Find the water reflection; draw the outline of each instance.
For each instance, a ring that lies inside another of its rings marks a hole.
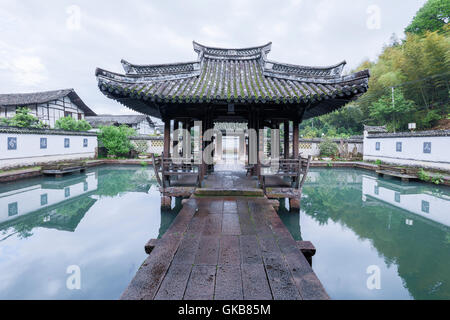
[[[305,185],[301,204],[302,210],[296,232],[302,237],[313,242],[318,250],[315,258],[314,267],[320,278],[333,298],[402,299],[427,299],[431,298],[450,299],[450,203],[450,188],[411,182],[405,185],[396,180],[384,179],[360,170],[325,170],[312,170],[309,180]],[[373,264],[381,268],[382,290],[369,290],[366,286],[367,275],[366,268]]]
[[[0,299],[58,299],[62,298],[75,299],[117,299],[125,288],[146,256],[143,247],[147,239],[161,237],[170,225],[181,207],[180,199],[175,202],[172,210],[160,211],[160,196],[152,168],[114,166],[96,168],[84,174],[67,176],[61,179],[49,178],[41,178],[0,186]],[[66,288],[67,266],[79,264],[82,274],[82,290],[70,290]]]

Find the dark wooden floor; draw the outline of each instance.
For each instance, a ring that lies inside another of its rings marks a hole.
[[[329,298],[322,285],[279,217],[266,198],[260,197],[208,197],[193,198],[187,201],[173,223],[151,252],[122,296],[121,299],[186,299],[191,300],[208,299],[325,299]],[[251,178],[245,178],[245,174],[231,175],[227,172],[218,172],[208,177],[208,187],[224,187],[233,188],[253,186]]]

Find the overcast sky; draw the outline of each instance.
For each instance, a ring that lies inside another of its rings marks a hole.
[[[94,74],[96,66],[116,72],[123,72],[120,62],[122,58],[136,64],[153,64],[196,60],[196,56],[192,48],[193,40],[205,45],[227,47],[248,47],[273,42],[269,59],[294,64],[324,66],[347,60],[347,66],[344,72],[354,68],[365,59],[375,59],[393,32],[400,38],[404,37],[403,30],[426,0],[309,0],[247,1],[243,0],[223,1],[159,1],[129,0],[125,1],[81,0],[66,1],[60,0],[0,0],[0,93],[15,93],[74,88],[87,105],[98,113],[121,114],[133,112],[118,103],[103,96],[98,89]]]

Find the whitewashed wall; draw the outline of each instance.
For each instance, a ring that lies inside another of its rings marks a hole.
[[[33,165],[55,161],[94,158],[96,154],[96,148],[98,147],[97,136],[92,133],[87,133],[69,132],[49,130],[32,130],[8,128],[0,128],[0,169]],[[47,139],[47,148],[41,148],[41,138]],[[16,140],[16,148],[8,148],[9,142]],[[65,148],[65,139],[69,139],[69,146]],[[87,145],[84,145],[85,139],[87,140]]]
[[[364,160],[371,161],[380,160],[387,163],[437,169],[446,170],[450,170],[450,131],[427,131],[429,132],[401,133],[386,133],[372,134],[364,133]],[[427,145],[432,145],[428,153],[424,152]],[[397,151],[397,143],[401,143],[401,151]],[[379,144],[379,150],[377,150],[377,144]]]
[[[77,197],[81,195],[89,193],[97,189],[98,182],[94,172],[86,174],[84,181],[77,181],[76,183],[62,187],[46,188],[39,184],[34,185],[11,191],[0,193],[0,223],[28,214],[37,210],[51,206]]]
[[[450,216],[448,213],[448,207],[449,199],[445,196],[436,196],[432,194],[424,193],[418,188],[416,193],[413,189],[405,189],[404,193],[398,185],[391,188],[385,183],[380,183],[380,181],[374,177],[363,175],[362,182],[362,200],[365,202],[372,198],[377,199],[394,206],[405,210],[427,219],[434,221],[447,226],[450,226]],[[411,221],[407,223],[411,225]]]

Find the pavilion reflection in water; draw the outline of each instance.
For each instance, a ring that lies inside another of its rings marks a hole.
[[[23,237],[29,237],[33,229],[39,227],[49,228],[64,231],[74,232],[81,221],[89,210],[97,201],[101,197],[113,197],[125,192],[141,192],[146,193],[159,192],[153,170],[141,168],[113,167],[103,167],[87,173],[69,176],[62,179],[48,178],[34,179],[16,184],[7,185],[0,188],[0,225],[1,241],[14,234],[18,234]],[[159,234],[159,238],[170,225],[176,212],[181,208],[181,199],[177,199],[173,208],[161,211],[161,224]]]

